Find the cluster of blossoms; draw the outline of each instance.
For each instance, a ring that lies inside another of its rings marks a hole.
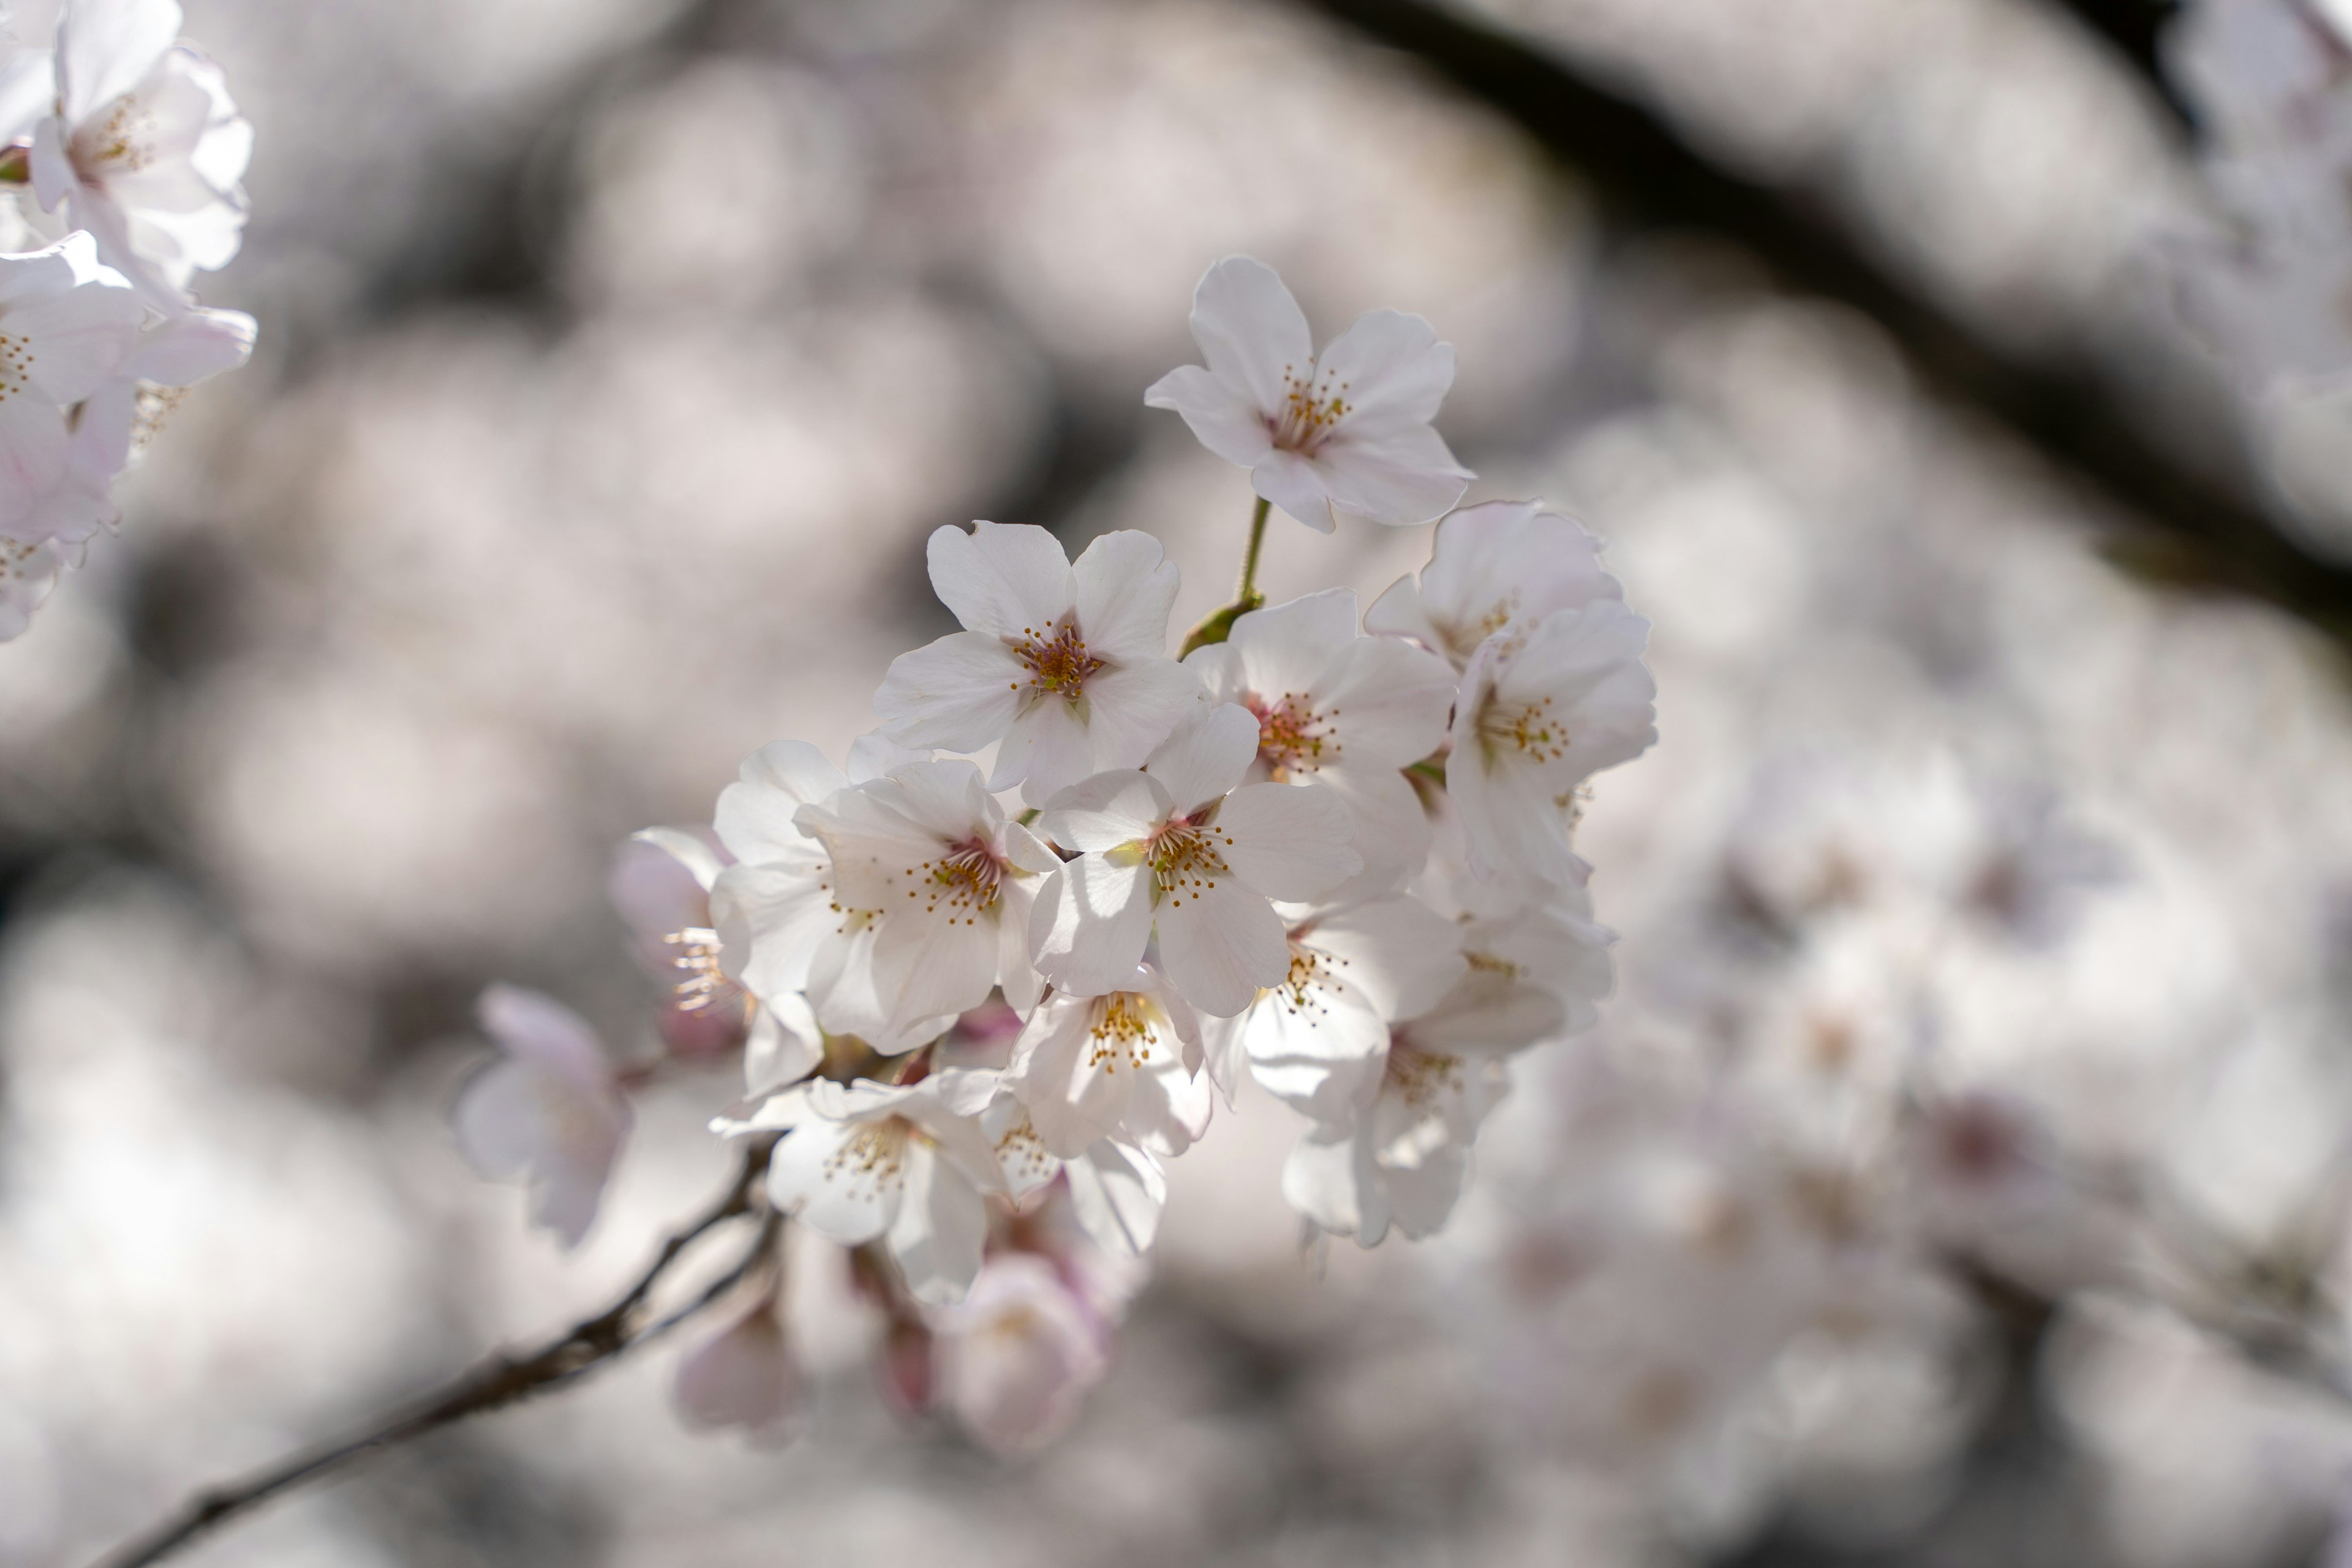
[[[114,481],[184,389],[247,361],[256,330],[249,315],[199,307],[189,289],[194,272],[221,268],[238,251],[247,207],[240,184],[251,153],[252,130],[227,96],[220,69],[178,37],[183,14],[175,0],[63,0],[52,48],[20,41],[0,59],[0,184],[7,192],[0,255],[0,641],[19,635],[62,572],[79,563],[89,540],[121,517],[110,495]]]
[[[2242,374],[2263,390],[2338,382],[2352,363],[2352,193],[2345,178],[2352,164],[2352,7],[2338,0],[2205,0],[2185,9],[2170,40],[2170,65],[2196,106],[2206,180],[2221,208],[2219,224],[2170,247],[2187,311]]]
[[[1249,1080],[1304,1118],[1282,1188],[1308,1226],[1370,1245],[1440,1230],[1456,1205],[1479,1126],[1507,1089],[1512,1056],[1591,1024],[1612,972],[1571,838],[1585,781],[1652,743],[1654,684],[1642,661],[1646,632],[1580,525],[1531,501],[1454,507],[1469,479],[1429,423],[1454,379],[1453,353],[1418,317],[1375,311],[1318,353],[1300,309],[1271,269],[1233,258],[1208,271],[1192,318],[1203,357],[1150,389],[1217,453],[1251,468],[1258,499],[1240,595],[1171,651],[1178,572],[1147,534],[1108,532],[1071,560],[1055,536],[1034,526],[942,527],[928,546],[932,586],[964,628],[895,660],[873,700],[880,723],[838,763],[796,740],[757,752],[719,799],[711,835],[648,831],[617,888],[633,920],[687,976],[666,1034],[681,1055],[742,1048],[748,1100],[716,1128],[761,1155],[772,1213],[851,1250],[851,1275],[886,1319],[885,1382],[905,1405],[949,1409],[983,1443],[1011,1448],[1049,1438],[1097,1373],[1168,1197],[1167,1172]],[[576,1241],[628,1127],[622,1089],[578,1020],[546,1000],[498,990],[484,1011],[508,1058],[467,1090],[460,1127],[479,1163],[534,1178],[541,1222]],[[1437,528],[1430,563],[1363,609],[1345,588],[1264,606],[1251,579],[1272,508],[1326,531],[1341,516]],[[789,1412],[793,1377],[773,1273],[753,1276],[729,1326],[681,1363],[677,1397],[693,1421],[776,1430]]]

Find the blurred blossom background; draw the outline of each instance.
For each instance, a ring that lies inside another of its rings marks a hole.
[[[883,1405],[861,1318],[806,1248],[808,1429],[780,1452],[683,1432],[664,1405],[668,1352],[391,1454],[191,1553],[218,1564],[1255,1563],[2279,1564],[2320,1561],[2352,1485],[2352,1402],[2334,1391],[2352,1163],[2352,721],[2343,639],[2258,599],[2133,569],[2129,519],[1990,408],[1928,384],[1901,332],[1765,265],[1735,227],[1622,223],[1605,184],[1365,18],[1399,8],[1260,0],[187,1],[258,136],[247,245],[206,296],[261,321],[255,364],[187,399],[130,486],[127,523],[0,656],[0,1564],[75,1564],[189,1493],[588,1312],[723,1178],[707,1121],[740,1092],[730,1066],[661,1079],[585,1247],[564,1257],[457,1153],[447,1108],[486,1051],[469,1009],[492,979],[545,988],[649,1058],[656,994],[605,893],[616,845],[645,823],[701,823],[742,755],[782,735],[841,752],[894,653],[951,628],[921,569],[929,531],[972,518],[1157,534],[1184,572],[1180,625],[1223,600],[1248,520],[1249,483],[1140,395],[1192,351],[1184,315],[1203,267],[1238,250],[1277,266],[1325,334],[1382,305],[1425,314],[1461,355],[1441,427],[1487,497],[1544,495],[1589,524],[1654,633],[1660,745],[1598,780],[1580,836],[1620,972],[1597,1030],[1526,1058],[1447,1235],[1307,1252],[1277,1191],[1296,1119],[1248,1096],[1172,1173],[1158,1267],[1076,1427],[1042,1454],[1003,1461]],[[2249,389],[2229,337],[2200,328],[2165,258],[2214,223],[2196,133],[2084,8],[2005,0],[1487,0],[1433,13],[1622,94],[1728,177],[1784,195],[2002,363],[2071,366],[2164,452],[2263,501],[2305,559],[2352,558],[2343,400]],[[1369,597],[1426,558],[1429,531],[1275,524],[1262,582],[1275,600],[1338,581]]]

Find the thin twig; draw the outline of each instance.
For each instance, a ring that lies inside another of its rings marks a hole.
[[[670,1331],[724,1295],[759,1263],[777,1235],[782,1216],[766,1209],[759,1235],[745,1257],[686,1306],[633,1332],[633,1321],[666,1273],[693,1242],[726,1221],[753,1212],[772,1141],[749,1146],[728,1190],[707,1212],[667,1238],[649,1266],[614,1304],[530,1353],[496,1352],[411,1411],[362,1435],[292,1457],[254,1475],[200,1492],[173,1515],[100,1561],[93,1568],[142,1568],[174,1553],[233,1518],[373,1453],[392,1447],[455,1423],[561,1387]]]

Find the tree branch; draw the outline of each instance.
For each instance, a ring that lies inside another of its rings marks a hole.
[[[1943,400],[1990,416],[2116,510],[2148,527],[2114,548],[2126,565],[2188,585],[2223,587],[2266,599],[2352,642],[2352,570],[2313,555],[2277,531],[2246,495],[2193,468],[2120,411],[2109,387],[2086,364],[2043,363],[1987,340],[1868,252],[1801,192],[1777,188],[1716,166],[1648,109],[1580,74],[1572,62],[1516,35],[1423,0],[1295,0],[1416,58],[1466,94],[1510,121],[1590,184],[1609,218],[1624,229],[1692,229],[1723,236],[1759,257],[1791,288],[1844,303],[1873,318],[1904,350],[1920,379]]]
[[[254,1475],[200,1492],[173,1515],[95,1563],[93,1568],[142,1568],[174,1553],[218,1526],[281,1495],[373,1454],[473,1416],[568,1385],[589,1372],[660,1337],[717,1300],[759,1265],[782,1226],[782,1216],[759,1201],[759,1188],[773,1142],[749,1146],[728,1190],[708,1211],[667,1239],[650,1265],[612,1306],[529,1353],[496,1352],[415,1408],[367,1433],[296,1455]],[[757,1210],[763,1215],[757,1237],[738,1262],[688,1303],[646,1326],[635,1322],[659,1281],[694,1241],[725,1222]]]

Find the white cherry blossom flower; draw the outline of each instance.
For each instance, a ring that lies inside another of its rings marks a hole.
[[[1041,986],[1025,946],[1032,897],[1027,879],[1059,870],[1060,860],[1024,826],[1008,821],[970,761],[913,763],[800,808],[794,822],[827,852],[826,885],[842,924],[856,928],[844,963],[813,972],[809,996],[819,1022],[829,1033],[858,1035],[886,1055],[935,1038],[963,1011],[980,1005],[997,986],[1016,1012],[1034,1007]]]
[[[152,434],[185,389],[248,363],[255,341],[256,322],[243,311],[189,310],[157,322],[142,333],[120,368],[83,401],[73,417],[67,489],[89,512],[94,525],[112,526],[120,521],[120,511],[110,497],[112,482],[129,465],[139,444]]]
[[[1014,1047],[1005,1081],[1027,1108],[1031,1124],[1046,1150],[1062,1158],[1076,1157],[1099,1140],[1117,1137],[1171,1158],[1190,1146],[1205,1129],[1212,1110],[1208,1082],[1198,1074],[1202,1062],[1200,1024],[1192,1007],[1149,965],[1139,965],[1124,987],[1097,997],[1055,993],[1034,1012]]]
[[[532,1221],[555,1233],[567,1248],[577,1245],[592,1224],[606,1181],[632,1122],[630,1109],[619,1092],[599,1041],[584,1020],[543,994],[504,984],[489,987],[479,1002],[480,1023],[506,1054],[470,1080],[456,1105],[457,1136],[466,1154],[486,1177],[527,1177],[533,1189]]]
[[[1198,681],[1167,655],[1167,622],[1180,574],[1151,536],[1129,530],[1106,533],[1070,563],[1057,540],[1041,528],[980,521],[971,534],[949,525],[933,533],[928,549],[934,590],[966,628],[896,659],[874,701],[885,734],[902,745],[969,753],[997,744],[991,790],[1020,785],[1032,805],[1093,773],[1137,766],[1201,699]]]
[[[1399,637],[1360,635],[1354,592],[1340,587],[1242,616],[1234,622],[1227,641],[1197,648],[1185,661],[1206,685],[1213,701],[1241,703],[1259,719],[1259,748],[1250,778],[1329,787],[1344,799],[1356,821],[1351,844],[1365,865],[1340,897],[1386,893],[1421,868],[1431,833],[1418,794],[1401,770],[1433,753],[1443,742],[1456,687],[1455,674],[1442,658]]]
[[[1079,857],[1052,874],[1038,895],[1030,931],[1038,969],[1056,987],[1081,996],[1103,994],[1126,986],[1157,929],[1160,967],[1179,994],[1202,1013],[1223,1016],[1238,1012],[1288,973],[1290,948],[1270,901],[1316,899],[1360,869],[1361,860],[1348,845],[1354,825],[1343,804],[1327,791],[1242,782],[1257,753],[1259,725],[1244,708],[1225,704],[1199,710],[1149,756],[1143,769],[1103,773],[1054,796],[1039,824],[1042,832]]]
[[[85,488],[73,482],[68,408],[101,392],[123,369],[138,343],[145,309],[120,274],[100,264],[89,236],[78,233],[42,251],[0,258],[0,534],[26,544],[84,539],[105,520]]]
[[[1001,1086],[994,1072],[951,1069],[905,1086],[810,1079],[767,1100],[748,1121],[713,1124],[730,1136],[787,1129],[770,1159],[766,1189],[774,1206],[836,1242],[854,1247],[880,1238],[896,1259],[915,1300],[935,1307],[961,1300],[980,1269],[987,1229],[985,1194],[1005,1190],[999,1163],[980,1120]]]
[[[1207,1024],[1211,1070],[1230,1099],[1245,1069],[1269,1092],[1321,1123],[1345,1126],[1377,1089],[1394,1020],[1423,1014],[1444,998],[1467,973],[1460,929],[1416,899],[1400,894],[1349,907],[1294,911],[1288,922],[1290,973],[1236,1017]]]
[[[1008,1087],[982,1116],[982,1130],[993,1148],[1007,1194],[1019,1204],[1062,1177],[1070,1195],[1072,1214],[1081,1232],[1103,1252],[1114,1258],[1134,1259],[1150,1251],[1167,1194],[1164,1169],[1151,1152],[1123,1139],[1101,1137],[1067,1160],[1053,1153],[1033,1122],[1030,1109]]]
[[[936,1327],[937,1391],[965,1429],[991,1451],[1007,1455],[1040,1447],[1063,1433],[1076,1416],[1084,1394],[1100,1379],[1108,1365],[1107,1327],[1044,1258],[1024,1252],[990,1258],[963,1303],[940,1313]]]
[[[1566,1015],[1559,1000],[1544,989],[1475,972],[1431,1011],[1392,1028],[1381,1078],[1370,1101],[1346,1124],[1318,1127],[1297,1144],[1283,1173],[1283,1191],[1295,1208],[1321,1229],[1351,1236],[1364,1247],[1379,1244],[1392,1225],[1416,1240],[1442,1228],[1461,1192],[1471,1143],[1482,1121],[1508,1089],[1505,1057],[1560,1033]]]
[[[250,158],[254,132],[229,99],[220,68],[178,38],[183,14],[174,0],[66,0],[57,26],[54,110],[32,126],[31,181],[41,208],[95,236],[101,258],[129,278],[149,301],[168,314],[185,305],[192,273],[222,268],[238,250],[248,207],[240,184]]]
[[[1176,410],[1209,450],[1251,470],[1255,493],[1305,524],[1328,532],[1341,512],[1399,527],[1426,522],[1453,506],[1473,475],[1460,467],[1431,423],[1454,377],[1454,353],[1422,318],[1389,310],[1368,312],[1318,354],[1304,312],[1273,269],[1247,257],[1231,257],[1211,266],[1197,289],[1190,324],[1207,365],[1183,365],[1160,379],[1145,394],[1148,405]]]
[[[1454,715],[1446,773],[1447,793],[1459,811],[1472,868],[1484,877],[1564,885],[1582,882],[1587,870],[1568,846],[1575,789],[1594,772],[1636,757],[1654,741],[1654,680],[1642,660],[1649,624],[1617,599],[1599,599],[1582,607],[1554,612],[1526,630],[1506,630],[1482,642],[1467,665]]]
[[[0,536],[0,642],[11,641],[28,628],[32,617],[57,582],[66,563],[56,546],[48,542],[30,543]]]
[[[1486,639],[1508,628],[1529,626],[1557,610],[1577,608],[1601,599],[1622,599],[1622,586],[1600,565],[1598,542],[1583,527],[1532,500],[1496,500],[1461,509],[1439,521],[1430,561],[1418,576],[1402,577],[1381,595],[1363,615],[1367,632],[1412,637],[1447,658],[1460,671]]]
[[[803,1402],[803,1380],[787,1342],[779,1294],[772,1285],[757,1292],[723,1321],[721,1327],[680,1356],[671,1384],[671,1399],[686,1428],[698,1431],[741,1429],[754,1447],[781,1447],[796,1436]]]

